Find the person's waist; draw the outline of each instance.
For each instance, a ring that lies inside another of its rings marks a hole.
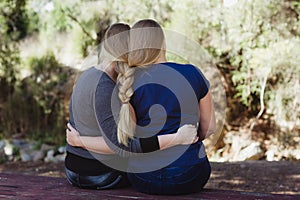
[[[85,158],[74,154],[67,151],[67,154],[65,160],[65,167],[70,170],[81,175],[87,175],[91,176],[106,173],[113,170],[111,168],[105,165],[98,160],[94,159]]]
[[[136,172],[140,173],[150,171],[154,171],[168,166],[175,167],[188,166],[198,164],[206,160],[206,156],[205,151],[202,142],[197,143],[189,146],[184,145],[180,145],[163,150],[161,150],[147,154],[136,156],[130,157],[129,162],[129,168]]]
[[[206,160],[206,153],[203,145],[202,142],[198,142],[198,143],[190,145],[188,149],[176,160],[169,165],[170,166],[185,166],[194,165],[202,162]]]
[[[114,158],[118,155],[112,154],[102,154],[87,150],[83,148],[79,147],[75,147],[68,144],[66,146],[66,151],[68,152],[84,158],[98,160],[102,161],[107,160],[116,159]]]

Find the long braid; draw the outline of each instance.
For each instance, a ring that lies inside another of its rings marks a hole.
[[[136,23],[131,30],[129,36],[128,55],[127,59],[124,59],[125,62],[117,62],[118,81],[119,87],[119,98],[122,104],[119,117],[118,128],[118,141],[128,147],[128,139],[133,137],[135,130],[135,120],[132,119],[132,115],[133,110],[129,102],[134,92],[132,87],[134,80],[134,73],[136,67],[144,67],[147,65],[155,63],[159,59],[162,52],[164,41],[164,36],[163,31],[159,24],[153,20],[142,20]]]
[[[117,70],[119,74],[117,79],[119,86],[119,93],[118,95],[121,102],[122,103],[119,117],[118,128],[118,135],[117,133],[118,142],[123,144],[128,147],[128,139],[133,137],[135,126],[135,122],[132,118],[132,111],[129,103],[130,99],[134,92],[132,86],[132,85],[134,81],[134,74],[135,68],[133,67],[129,67],[127,63],[121,62],[117,62]]]

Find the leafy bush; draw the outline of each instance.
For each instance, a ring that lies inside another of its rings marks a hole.
[[[1,36],[5,38],[8,37],[14,41],[17,41],[24,38],[27,34],[28,18],[26,11],[26,0],[2,0],[0,3],[0,8],[2,8],[0,14],[0,25],[1,29],[0,30]]]
[[[179,13],[189,13],[188,11],[195,10],[199,11],[193,15],[175,15],[180,18],[179,23],[174,21],[175,28],[179,29],[183,26],[187,26],[191,28],[185,30],[186,34],[199,41],[201,45],[209,51],[215,60],[216,64],[223,73],[227,83],[231,88],[228,89],[228,102],[235,102],[236,98],[248,111],[250,117],[256,116],[261,111],[275,117],[273,119],[281,125],[285,123],[294,122],[299,118],[299,111],[291,115],[287,113],[292,109],[297,110],[299,103],[299,99],[294,97],[299,95],[299,60],[296,49],[299,49],[299,23],[300,5],[298,1],[289,0],[283,1],[278,0],[266,1],[255,0],[251,1],[243,0],[239,1],[234,5],[227,6],[216,0],[196,2],[192,0],[179,3],[174,10]],[[240,110],[232,110],[232,116],[235,112],[240,113]],[[187,23],[182,26],[182,20]]]
[[[20,81],[15,90],[3,106],[2,117],[2,122],[5,128],[4,133],[8,137],[14,134],[20,133],[30,139],[41,140],[49,143],[58,144],[63,144],[65,141],[65,128],[68,112],[67,105],[68,101],[66,99],[70,92],[71,88],[67,86],[69,82],[73,82],[73,79],[69,80],[73,72],[72,70],[62,66],[56,61],[55,56],[51,52],[40,58],[31,58],[28,62],[28,64],[31,68],[33,74]]]

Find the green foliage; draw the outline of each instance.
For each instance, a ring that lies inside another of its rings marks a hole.
[[[298,15],[297,30],[297,35],[300,36],[300,2],[295,0],[294,0],[290,2],[291,6],[291,10],[295,12],[296,14],[297,15]]]
[[[0,8],[5,8],[0,10],[0,38],[1,36],[0,45],[0,93],[1,91],[0,100],[0,122],[4,121],[3,120],[3,109],[5,109],[5,103],[11,98],[11,94],[15,91],[15,85],[17,81],[17,67],[20,63],[19,52],[16,46],[15,41],[21,38],[24,33],[23,25],[21,21],[23,15],[21,11],[22,11],[22,1],[0,1]],[[0,123],[0,131],[3,132],[5,128],[5,124]],[[14,11],[20,11],[20,13],[14,13]]]
[[[13,43],[11,45],[0,42],[0,88],[1,93],[0,102],[5,100],[6,97],[13,91],[15,83],[16,83],[17,75],[17,68],[16,68],[19,64],[20,62],[19,53]]]
[[[171,4],[167,1],[152,2],[141,0],[138,2],[134,1],[130,2],[143,9],[128,9],[129,15],[123,15],[125,7],[119,6],[128,4],[124,2],[116,3],[111,3],[111,1],[88,1],[74,0],[60,1],[56,0],[50,1],[27,0],[19,1],[16,0],[12,1],[5,1],[0,3],[0,8],[9,7],[5,11],[16,20],[14,31],[12,35],[9,18],[0,16],[2,35],[7,37],[6,42],[1,45],[0,59],[1,63],[0,73],[1,81],[1,97],[6,97],[1,100],[0,115],[1,126],[0,133],[6,137],[10,136],[17,133],[21,133],[32,139],[47,140],[60,143],[65,141],[64,135],[57,137],[58,134],[64,133],[64,129],[67,118],[65,85],[67,81],[68,73],[65,69],[56,59],[53,53],[48,53],[44,56],[38,58],[36,57],[29,58],[26,62],[20,60],[18,49],[9,41],[18,40],[30,33],[38,33],[41,40],[41,51],[43,52],[45,48],[43,44],[47,45],[50,52],[55,51],[56,46],[50,42],[55,40],[58,35],[62,33],[69,35],[73,44],[82,57],[87,56],[100,42],[107,27],[113,22],[118,21],[129,22],[133,23],[138,20],[138,16],[145,18],[151,17],[156,18],[161,22],[167,22],[171,18],[168,14],[171,10]],[[31,75],[23,78],[21,72],[25,67],[29,70]],[[23,24],[19,25],[20,19],[24,19]]]
[[[227,86],[228,107],[230,116],[240,116],[243,111],[250,117],[255,117],[262,108],[264,119],[276,121],[276,125],[287,128],[290,132],[295,130],[299,124],[300,112],[299,59],[298,52],[300,40],[300,4],[298,0],[271,0],[267,1],[255,0],[241,0],[233,5],[226,5],[219,0],[156,0],[152,1],[144,0],[104,0],[94,1],[72,0],[61,1],[57,0],[42,1],[38,0],[1,0],[0,5],[0,92],[0,132],[8,136],[15,133],[23,133],[32,138],[43,138],[43,140],[60,142],[64,141],[64,128],[67,114],[65,85],[70,79],[70,72],[59,63],[63,60],[76,60],[87,56],[100,42],[107,27],[113,22],[123,22],[132,24],[143,18],[153,18],[166,28],[179,31],[197,42],[209,52],[222,74]],[[19,56],[18,43],[32,32],[38,34],[40,52],[50,51],[56,54],[50,53],[38,58],[34,55],[25,63]],[[167,59],[180,62],[188,62],[179,56],[169,53]],[[26,66],[32,75],[22,78],[22,71]],[[61,60],[60,54],[69,56]],[[73,52],[65,52],[66,48],[70,48]]]
[[[20,81],[20,82],[4,104],[1,116],[1,122],[4,126],[3,134],[7,136],[12,134],[21,133],[30,139],[41,140],[48,143],[61,144],[65,143],[65,133],[64,135],[67,113],[65,108],[66,88],[66,83],[70,73],[68,69],[59,64],[52,53],[49,53],[40,58],[33,58],[29,59],[28,64],[31,68],[32,75]]]
[[[292,122],[294,127],[298,117],[299,120],[299,98],[294,98],[299,95],[299,60],[296,49],[299,49],[299,40],[300,6],[299,1],[279,0],[264,1],[256,0],[250,1],[242,0],[233,5],[228,6],[217,0],[205,1],[199,1],[189,0],[176,5],[174,17],[175,15],[178,19],[171,24],[178,30],[181,31],[199,41],[201,45],[207,49],[213,57],[219,69],[225,73],[230,73],[231,80],[226,80],[229,85],[234,88],[233,93],[228,93],[228,98],[234,98],[247,107],[249,112],[250,116],[256,115],[263,106],[262,103],[266,104],[266,114],[273,116],[280,126]],[[181,13],[189,13],[193,10],[197,10],[197,13],[184,15]],[[289,113],[291,109],[296,111],[292,114]],[[187,30],[182,27],[189,27]]]
[[[40,107],[42,107],[45,114],[50,114],[55,111],[56,104],[58,100],[57,98],[61,98],[60,95],[62,95],[62,91],[63,84],[67,81],[67,77],[65,73],[61,73],[62,71],[62,66],[56,61],[55,57],[52,53],[48,53],[48,54],[40,58],[31,58],[28,63],[32,70],[32,74],[28,80],[28,85],[29,83],[33,92],[33,96],[38,102]]]
[[[81,0],[71,1],[61,1],[55,0],[48,3],[49,10],[43,10],[47,5],[40,6],[39,10],[40,14],[41,28],[43,38],[41,38],[47,42],[53,38],[57,37],[58,33],[66,33],[70,35],[74,44],[75,53],[79,53],[82,57],[86,57],[91,51],[91,50],[96,48],[101,38],[97,38],[104,34],[97,34],[102,31],[108,27],[110,23],[109,14],[104,12],[99,12],[99,3],[90,1],[88,2],[82,2]]]
[[[28,17],[27,32],[28,35],[39,32],[40,28],[40,21],[38,13],[33,10],[29,8],[27,8],[26,11]]]
[[[27,15],[25,9],[26,4],[26,0],[2,0],[0,3],[0,8],[2,8],[0,12],[0,34],[5,41],[7,37],[14,41],[17,41],[23,38],[27,35],[27,28],[28,20]]]
[[[58,32],[62,32],[67,31],[73,28],[72,25],[72,21],[69,16],[71,12],[73,16],[77,16],[80,15],[80,10],[78,9],[80,1],[77,0],[73,1],[63,1],[55,0],[47,2],[42,3],[34,0],[29,0],[32,2],[31,7],[36,9],[39,14],[40,21],[41,25],[41,30],[46,31],[49,36],[53,36]]]
[[[173,0],[155,0],[151,1],[145,0],[134,0],[122,1],[116,0],[110,1],[112,0],[106,0],[106,10],[111,13],[113,21],[119,21],[128,23],[132,24],[141,19],[148,18],[152,18],[156,20],[163,25],[171,22],[171,15],[175,1]]]
[[[65,89],[65,84],[67,81],[68,75],[68,71],[64,70],[66,69],[58,63],[55,57],[52,53],[49,53],[44,56],[40,58],[31,58],[28,63],[32,70],[32,75],[23,81],[23,85],[33,94],[29,96],[31,96],[35,102],[36,100],[37,107],[41,109],[41,115],[39,118],[41,125],[37,131],[46,130],[40,136],[38,132],[34,133],[39,137],[42,137],[44,134],[49,136],[52,135],[53,139],[59,134],[63,133],[66,121],[66,115],[64,107]],[[61,142],[65,140],[59,141]]]
[[[63,32],[61,31],[65,31],[71,28],[72,27],[70,21],[67,14],[65,13],[66,11],[71,12],[70,6],[72,6],[73,5],[69,5],[64,2],[60,1],[53,1],[54,7],[49,16],[50,20],[46,20],[51,23],[48,23],[46,24],[48,29],[51,28],[52,28],[56,31]],[[80,13],[73,13],[75,16]],[[78,10],[74,9],[75,12]]]
[[[118,22],[122,22],[133,23],[142,18],[154,18],[162,24],[166,24],[170,23],[172,7],[174,0],[170,1],[165,0],[161,1],[147,1],[143,0],[135,1],[112,1],[108,0],[102,1],[96,1],[68,0],[64,1],[54,0],[45,2],[36,0],[28,0],[29,3],[28,10],[34,10],[34,13],[38,13],[38,21],[34,14],[30,14],[31,21],[36,20],[40,27],[39,30],[42,42],[48,44],[60,34],[65,32],[70,38],[70,40],[73,45],[72,48],[76,51],[72,52],[78,54],[83,58],[90,54],[97,46],[100,42],[103,36],[105,31],[111,23]],[[34,29],[34,24],[29,28]],[[49,50],[55,47],[48,47]],[[133,6],[126,6],[129,4]]]
[[[300,100],[298,96],[300,95],[300,67],[299,69],[300,58],[295,49],[300,49],[300,40],[296,39],[289,39],[273,43],[266,48],[258,48],[253,51],[253,57],[249,61],[249,67],[257,79],[260,80],[267,76],[269,83],[266,90],[268,91],[265,98],[268,103],[268,107],[267,112],[272,115],[274,115],[275,120],[282,126],[286,126],[288,122],[296,123],[296,120],[300,118]]]

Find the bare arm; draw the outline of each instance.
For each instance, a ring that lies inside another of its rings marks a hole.
[[[102,136],[93,137],[89,136],[80,136],[79,132],[75,129],[68,123],[68,128],[66,131],[66,136],[68,144],[86,149],[97,153],[106,154],[114,154],[114,153],[109,147]],[[192,144],[198,141],[197,133],[197,129],[195,126],[191,125],[185,125],[181,127],[180,127],[176,133],[174,134],[170,134],[158,136],[159,145],[161,150],[169,148],[173,146],[180,145],[187,145]]]
[[[80,136],[79,132],[68,123],[67,125],[68,127],[66,130],[66,139],[69,145],[70,144],[72,146],[80,147],[88,150],[91,151],[102,154],[114,154],[114,153],[109,147],[105,141],[103,137],[99,136],[94,137],[90,136]]]
[[[202,98],[199,102],[199,109],[200,113],[199,124],[199,128],[198,130],[200,131],[199,136],[201,140],[203,140],[215,132],[216,128],[216,122],[214,110],[213,103],[210,91],[209,91],[204,98]]]
[[[174,134],[170,134],[158,136],[160,150],[166,149],[177,145],[187,145],[192,144],[198,141],[199,137],[197,135],[197,128],[193,125],[185,125],[181,127],[180,127],[176,133]]]

